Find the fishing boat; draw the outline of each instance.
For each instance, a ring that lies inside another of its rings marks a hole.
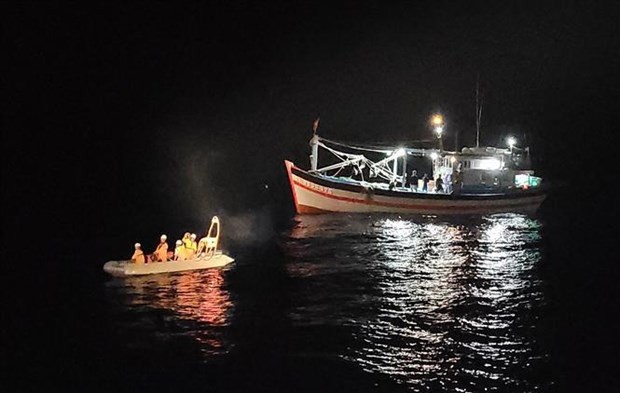
[[[158,262],[140,263],[136,263],[130,260],[113,261],[109,261],[104,264],[103,269],[107,274],[120,277],[144,275],[176,272],[223,267],[231,263],[235,260],[218,249],[220,233],[220,222],[218,217],[213,217],[212,221],[206,236],[199,240],[204,244],[204,248],[199,250],[197,257],[184,260],[173,260]]]
[[[311,141],[310,170],[301,169],[288,159],[285,163],[296,212],[300,214],[315,214],[335,212],[358,213],[389,213],[439,215],[482,214],[506,212],[535,212],[546,197],[541,177],[534,176],[528,147],[517,147],[515,138],[508,138],[508,148],[488,147],[464,147],[459,151],[444,151],[442,142],[443,122],[442,116],[433,116],[432,123],[437,137],[436,148],[354,144],[324,139],[317,134],[317,121]],[[421,175],[418,184],[411,184],[407,169],[409,162],[423,159],[431,160],[425,164],[431,167],[430,175],[425,188]],[[329,152],[331,160],[326,166],[319,167],[319,149]],[[444,185],[438,188],[440,176]]]

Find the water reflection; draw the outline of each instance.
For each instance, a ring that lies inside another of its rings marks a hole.
[[[119,300],[118,311],[133,314],[128,323],[142,328],[154,325],[155,333],[170,338],[176,335],[190,336],[198,342],[202,352],[209,356],[228,352],[231,344],[226,340],[225,329],[229,324],[233,307],[225,282],[226,271],[222,269],[208,269],[208,270],[134,277],[110,280],[107,284],[108,289],[116,294],[115,299]],[[153,323],[144,322],[146,318],[154,318],[154,310],[167,311]]]
[[[533,378],[545,365],[548,356],[536,344],[537,322],[544,302],[543,285],[535,270],[540,260],[540,221],[524,215],[504,214],[468,219],[456,219],[346,216],[301,217],[289,236],[286,247],[293,260],[287,266],[290,276],[304,280],[309,289],[291,313],[291,318],[299,324],[340,322],[352,327],[356,342],[343,357],[359,364],[367,371],[387,374],[415,390],[476,391],[487,390],[534,391],[548,386],[549,382]],[[313,291],[320,288],[328,292],[331,285],[337,285],[332,294]],[[314,308],[305,307],[306,303],[315,304]]]

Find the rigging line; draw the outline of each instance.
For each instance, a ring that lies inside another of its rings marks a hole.
[[[429,139],[411,140],[407,142],[399,143],[396,145],[383,145],[377,144],[373,146],[371,145],[357,145],[345,142],[335,141],[320,137],[319,139],[324,142],[334,145],[345,147],[349,149],[355,150],[372,152],[381,153],[388,153],[394,150],[399,148],[403,148],[407,149],[409,148],[416,149],[413,147],[407,147],[408,145],[416,143],[423,144],[433,143],[435,141],[433,139]],[[422,146],[417,149],[423,148]]]
[[[342,157],[345,156],[345,153],[342,153],[331,148],[330,148],[322,143],[319,143],[319,146],[323,147],[325,149],[329,152],[336,156],[336,157],[342,161],[345,161],[345,158]]]
[[[341,152],[329,147],[322,143],[318,144],[325,149],[330,152],[343,161],[345,161],[346,160],[341,157],[342,156],[348,159],[357,159],[361,156],[363,157],[363,155],[359,155],[352,154]]]
[[[382,148],[376,147],[370,147],[357,146],[345,143],[330,140],[320,137],[319,139],[324,142],[326,142],[335,145],[344,147],[355,150],[375,152],[382,153],[386,153],[390,151],[389,147]]]

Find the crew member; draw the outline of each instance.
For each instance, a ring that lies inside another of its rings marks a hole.
[[[188,249],[192,248],[191,247],[191,240],[190,236],[191,236],[189,232],[186,232],[183,237],[182,240],[183,245]]]
[[[173,259],[176,261],[185,260],[185,248],[182,241],[181,240],[177,240]]]
[[[410,183],[411,191],[416,192],[418,191],[418,184],[419,178],[416,170],[412,170],[412,172],[410,178]]]
[[[191,233],[190,238],[189,248],[187,251],[188,259],[192,259],[196,257],[197,250],[196,233]]]
[[[151,256],[151,259],[154,261],[162,262],[167,260],[167,257],[168,245],[166,241],[168,237],[164,234],[162,234],[160,238],[160,242],[157,247],[156,249]]]
[[[436,192],[443,192],[443,180],[441,176],[441,174],[439,174],[438,177],[435,182],[436,188]]]
[[[141,244],[136,242],[134,246],[135,250],[131,259],[132,262],[138,264],[143,264],[145,263],[145,259],[143,251],[141,249]]]

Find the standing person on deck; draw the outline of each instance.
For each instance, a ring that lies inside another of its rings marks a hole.
[[[447,173],[445,177],[445,181],[444,186],[445,184],[445,192],[449,194],[450,193],[452,192],[452,177],[451,173]]]
[[[135,250],[131,259],[132,262],[138,264],[143,264],[145,263],[145,259],[143,251],[141,249],[141,244],[136,242],[134,246]]]
[[[436,192],[443,192],[443,180],[441,176],[441,174],[439,174],[438,177],[435,182],[436,187],[435,188]]]
[[[162,262],[167,260],[168,245],[166,241],[168,237],[164,234],[162,234],[160,238],[160,242],[157,247],[156,249],[151,256],[151,260],[153,261]]]
[[[462,188],[463,178],[462,163],[458,163],[457,169],[454,173],[453,178],[453,194],[458,196],[461,192]]]
[[[411,174],[410,179],[410,185],[411,189],[413,192],[417,192],[418,190],[418,186],[419,178],[417,174],[417,171],[414,169]]]
[[[423,184],[422,191],[424,192],[428,192],[428,186],[429,178],[427,174],[428,173],[425,173],[422,178]]]

